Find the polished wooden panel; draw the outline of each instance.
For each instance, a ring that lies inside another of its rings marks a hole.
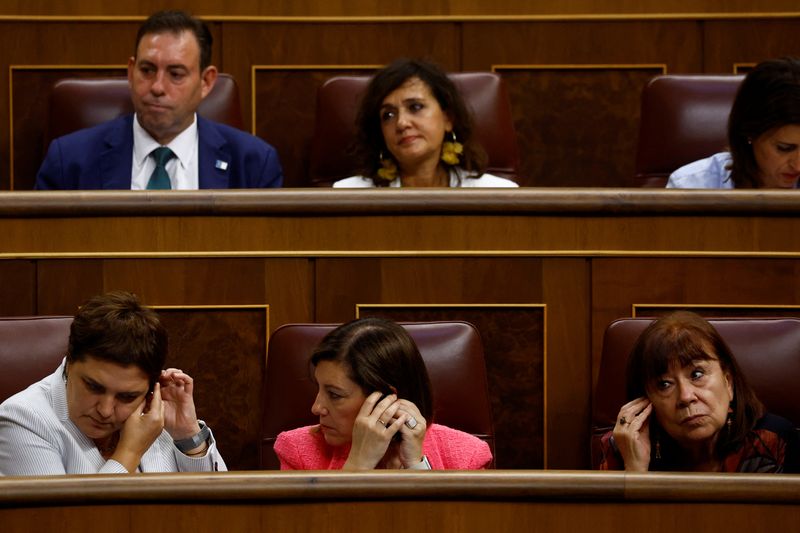
[[[591,361],[588,357],[591,347],[591,264],[588,258],[553,258],[542,261],[542,281],[543,301],[547,304],[546,343],[546,455],[548,468],[564,468],[568,465],[584,465],[588,454],[582,444],[589,442],[589,414],[591,410]]]
[[[271,531],[377,532],[403,532],[420,530],[420,522],[425,521],[424,531],[478,533],[496,529],[509,532],[544,530],[556,533],[579,531],[591,531],[601,533],[639,532],[642,523],[648,523],[648,532],[670,533],[679,528],[687,530],[698,526],[709,532],[736,533],[765,533],[798,527],[800,516],[796,506],[764,503],[753,505],[717,504],[663,504],[561,503],[489,502],[462,501],[456,502],[405,501],[373,502],[294,503],[221,505],[213,504],[112,506],[99,505],[63,508],[0,510],[9,533],[30,531],[30,523],[36,523],[48,531],[123,532],[148,531],[170,533],[178,532],[263,531],[263,524],[269,524]]]
[[[256,258],[198,259],[191,261],[179,259],[106,260],[103,264],[103,274],[106,288],[118,286],[127,287],[141,296],[150,305],[189,305],[195,302],[212,302],[218,305],[247,304],[261,304],[265,303],[264,292],[264,261]]]
[[[36,266],[34,262],[21,260],[0,261],[0,316],[29,315],[36,315]]]
[[[279,0],[266,3],[253,0],[231,0],[225,4],[225,9],[221,10],[218,2],[211,0],[192,0],[179,3],[182,7],[207,18],[260,16],[265,17],[324,17],[471,16],[563,16],[586,15],[607,16],[611,14],[637,14],[665,16],[675,13],[783,13],[796,11],[798,5],[790,0],[732,0],[722,3],[715,0],[663,0],[657,3],[631,0],[574,0],[567,3],[557,0],[540,0],[533,2],[522,0],[506,0],[502,2],[487,0],[441,0],[433,3],[428,0],[408,0],[393,5],[373,0],[350,0],[346,2],[298,2],[290,0]],[[2,4],[0,15],[13,16],[47,15],[52,16],[131,16],[144,17],[161,7],[160,3],[150,0],[141,0],[119,4],[98,0],[85,0],[78,3],[49,4],[27,2],[23,0],[8,0]]]
[[[132,476],[66,476],[54,478],[8,478],[0,480],[0,516],[6,532],[29,531],[32,524],[49,531],[161,532],[250,531],[407,531],[556,531],[639,532],[646,523],[648,531],[665,532],[692,530],[731,533],[793,530],[800,526],[799,480],[792,476],[768,475],[631,475],[600,473],[554,472],[545,473],[496,471],[488,472],[317,473],[183,474]]]
[[[358,304],[431,304],[454,303],[489,304],[529,304],[541,302],[541,260],[534,258],[509,258],[504,261],[502,273],[497,270],[497,263],[494,259],[479,257],[425,258],[383,258],[378,259],[364,258],[317,259],[316,282],[317,286],[331,286],[335,283],[342,296],[338,302],[318,302],[317,317],[319,321],[334,320],[343,316],[352,318]]]
[[[106,291],[103,281],[103,260],[85,260],[68,259],[62,260],[41,261],[37,262],[37,313],[44,315],[74,315],[81,304],[92,296]],[[125,288],[121,285],[113,288]]]
[[[791,55],[798,55],[798,44],[794,37],[800,29],[800,19],[794,18],[783,20],[763,20],[709,21],[704,24],[703,51],[705,72],[730,74],[736,72],[735,65],[743,63],[757,63],[767,58]]]
[[[314,264],[311,259],[301,258],[270,259],[264,262],[264,301],[270,304],[270,333],[283,324],[313,322],[314,318],[316,293],[314,285]]]
[[[530,186],[631,186],[638,130],[639,102],[642,88],[652,76],[668,72],[692,72],[702,70],[698,60],[702,50],[700,25],[690,22],[572,22],[485,22],[464,24],[464,70],[496,69],[506,79],[522,158],[521,185]]]
[[[634,166],[639,119],[640,93],[651,77],[664,73],[660,67],[613,66],[598,68],[584,67],[550,68],[543,66],[531,68],[502,67],[497,69],[507,83],[512,106],[512,113],[522,155],[519,185],[526,186],[580,187],[585,186],[633,186]],[[602,128],[586,127],[590,123],[606,125]]]
[[[586,21],[575,20],[546,22],[496,22],[484,21],[463,23],[463,70],[485,70],[500,65],[547,67],[566,66],[595,66],[609,68],[640,66],[665,65],[668,72],[702,72],[701,53],[703,44],[701,22],[696,20],[654,21]],[[587,117],[587,126],[599,126]]]
[[[705,317],[795,317],[800,318],[800,304],[796,305],[757,304],[753,305],[741,304],[661,304],[655,305],[649,304],[634,304],[632,316],[637,317],[652,317],[661,316],[677,310],[689,310]]]
[[[38,262],[38,284],[41,289],[37,304],[38,314],[74,314],[77,305],[95,294],[121,288],[137,293],[148,305],[191,305],[211,303],[215,305],[251,305],[272,304],[276,319],[275,326],[292,321],[300,322],[313,320],[313,299],[311,295],[312,269],[308,260],[300,258],[274,259],[266,260],[258,258],[220,258],[214,259],[198,257],[193,259],[106,259],[102,260],[52,259]]]
[[[260,399],[266,361],[267,331],[267,308],[195,308],[157,309],[168,332],[170,349],[167,366],[182,369],[194,378],[194,395],[198,418],[203,419],[213,430],[221,454],[230,470],[251,470],[259,468]]]
[[[319,190],[152,192],[11,193],[0,196],[0,216],[4,216],[0,247],[5,257],[51,254],[133,254],[145,252],[178,255],[221,251],[253,255],[370,252],[391,255],[393,251],[471,253],[513,252],[585,255],[588,249],[606,253],[676,251],[697,254],[763,252],[792,252],[800,249],[800,231],[793,231],[799,206],[793,191],[768,191],[594,190],[562,189],[397,191],[373,190]],[[475,216],[443,217],[456,211]]]

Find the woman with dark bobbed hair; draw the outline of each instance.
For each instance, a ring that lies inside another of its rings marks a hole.
[[[52,374],[5,401],[0,407],[0,475],[37,475],[148,472],[178,472],[226,470],[211,431],[196,415],[193,396],[194,382],[190,376],[175,367],[163,370],[167,353],[167,333],[155,311],[141,305],[135,295],[120,290],[90,298],[81,306],[71,325],[66,358]]]
[[[334,182],[335,187],[517,187],[513,181],[484,173],[487,162],[486,154],[474,138],[471,116],[457,88],[446,74],[434,64],[423,60],[399,59],[381,70],[370,81],[361,102],[357,120],[359,150],[362,161],[362,174]]]
[[[789,57],[763,61],[747,74],[738,91],[729,116],[728,127],[729,152],[718,153],[708,158],[693,162],[675,171],[669,178],[667,188],[720,188],[724,189],[765,188],[797,188],[800,175],[800,59]]]
[[[679,311],[654,321],[639,337],[628,359],[626,377],[628,402],[620,409],[615,427],[601,439],[604,457],[600,469],[636,471],[797,472],[798,463],[798,443],[796,431],[790,421],[767,413],[748,383],[729,348],[712,325],[693,312]]]
[[[363,318],[343,324],[325,336],[310,358],[318,391],[311,409],[313,414],[319,417],[319,424],[284,432],[278,435],[274,448],[283,469],[308,470],[341,469],[345,470],[386,469],[485,469],[492,457],[487,444],[476,437],[463,432],[433,423],[433,402],[430,382],[424,362],[414,341],[402,326],[388,320],[377,318]]]

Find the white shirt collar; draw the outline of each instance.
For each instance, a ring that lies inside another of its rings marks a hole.
[[[199,133],[196,114],[194,114],[192,123],[166,146],[170,148],[176,156],[168,161],[165,166],[171,182],[171,189],[195,190],[199,188]],[[136,117],[133,121],[133,133],[134,143],[132,156],[131,177],[131,189],[136,190],[146,189],[148,182],[155,167],[155,160],[148,155],[161,145],[144,130]]]
[[[197,145],[197,117],[195,112],[192,123],[169,143],[166,146],[170,148],[176,156],[180,164],[181,168],[185,170],[191,163],[191,158],[195,153]],[[145,160],[153,150],[161,146],[140,124],[137,115],[134,115],[133,128],[134,141],[133,152],[134,161],[139,167],[143,166]]]

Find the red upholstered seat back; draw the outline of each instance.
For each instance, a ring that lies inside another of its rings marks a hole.
[[[9,397],[50,374],[56,369],[66,354],[72,317],[60,316],[37,316],[28,317],[0,318],[0,365],[3,369],[0,373],[0,403]]]
[[[719,318],[709,320],[731,349],[740,367],[759,398],[770,412],[787,418],[796,425],[800,425],[800,404],[797,400],[797,390],[800,383],[800,318]],[[640,334],[652,322],[653,318],[623,318],[612,322],[606,330],[603,341],[602,360],[595,389],[592,419],[592,465],[596,468],[600,461],[599,438],[613,426],[620,408],[626,402],[625,383],[625,369],[628,356]]]
[[[78,78],[62,79],[55,83],[51,91],[48,122],[45,137],[45,148],[55,138],[80,129],[93,126],[133,112],[133,108],[127,79],[122,77],[88,79]],[[198,109],[198,114],[207,119],[226,124],[239,129],[243,129],[238,87],[233,77],[228,74],[219,74],[213,89],[201,103]]]
[[[726,149],[728,116],[743,75],[666,75],[653,78],[645,87],[642,94],[639,138],[635,169],[635,180],[643,186],[661,187],[665,185],[670,174],[682,166],[696,160],[704,158]]]
[[[429,322],[403,324],[415,341],[426,364],[433,388],[435,422],[473,434],[488,442],[494,454],[494,435],[482,343],[474,325],[464,322]],[[264,387],[261,456],[261,467],[267,469],[278,469],[279,464],[272,448],[277,435],[283,431],[317,423],[319,419],[310,412],[318,388],[312,380],[313,371],[309,363],[310,355],[325,335],[337,326],[328,324],[289,324],[278,328],[270,338]]]
[[[310,173],[311,184],[329,187],[334,181],[358,174],[358,163],[353,151],[356,135],[355,122],[361,97],[371,78],[364,76],[333,77],[318,89],[316,120],[311,152]],[[515,179],[519,171],[519,154],[509,101],[503,80],[498,74],[486,72],[454,73],[448,74],[460,91],[474,118],[476,138],[489,156],[488,173]]]

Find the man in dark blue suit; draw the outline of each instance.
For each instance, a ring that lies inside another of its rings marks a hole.
[[[212,37],[205,23],[182,12],[164,11],[152,15],[139,29],[134,57],[129,58],[128,77],[135,114],[123,117],[58,138],[52,142],[37,175],[36,189],[191,189],[260,188],[281,187],[283,177],[276,150],[262,140],[237,129],[200,118],[196,113],[198,105],[212,89],[217,77],[217,68],[210,64]]]

